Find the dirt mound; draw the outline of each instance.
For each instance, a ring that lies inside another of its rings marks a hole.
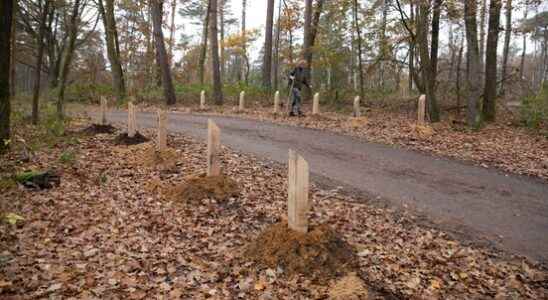
[[[143,166],[150,167],[154,167],[154,166],[158,167],[162,169],[169,169],[175,167],[177,162],[178,155],[175,149],[169,148],[160,151],[153,146],[145,148],[143,152],[138,154],[139,160]]]
[[[257,263],[272,268],[281,267],[288,276],[299,274],[310,276],[312,280],[328,280],[345,274],[355,269],[357,261],[353,248],[347,243],[333,230],[329,226],[324,224],[310,228],[309,232],[305,234],[290,230],[286,221],[272,225],[259,235],[257,239],[247,246],[245,256],[250,258]]]
[[[116,128],[109,124],[104,125],[100,124],[92,124],[86,128],[81,131],[82,133],[89,134],[113,134],[116,130]]]
[[[362,280],[354,273],[345,276],[330,286],[329,293],[330,299],[337,300],[368,299],[368,291]]]
[[[128,133],[122,133],[115,138],[114,142],[118,145],[134,145],[144,143],[149,141],[150,140],[141,134],[142,133],[137,132],[136,133],[134,137],[130,137],[129,138]]]
[[[206,176],[203,174],[199,176],[192,176],[185,178],[185,183],[168,189],[165,194],[169,199],[176,200],[182,200],[186,202],[199,203],[206,198],[212,198],[218,201],[222,202],[227,200],[231,197],[237,197],[240,193],[240,189],[236,181],[224,175],[216,176]]]

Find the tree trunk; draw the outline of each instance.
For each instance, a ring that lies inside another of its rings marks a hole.
[[[62,66],[60,72],[59,89],[57,103],[57,116],[61,121],[64,117],[64,96],[66,85],[75,48],[76,44],[76,40],[78,31],[78,23],[80,8],[80,0],[75,0],[69,25],[69,31],[68,44],[65,50]]]
[[[267,9],[266,24],[265,35],[264,54],[263,61],[262,78],[262,82],[263,88],[270,92],[271,88],[272,49],[273,14],[274,8],[274,0],[267,0]]]
[[[276,91],[278,90],[279,74],[279,67],[280,61],[279,56],[280,35],[281,31],[280,25],[281,7],[281,0],[278,4],[278,12],[276,26],[276,33],[274,45],[274,59],[273,70],[274,90]]]
[[[308,82],[311,83],[311,75],[313,56],[313,48],[315,41],[317,30],[322,9],[324,0],[318,0],[316,6],[313,17],[312,14],[313,10],[312,5],[313,0],[306,0],[305,5],[305,22],[304,29],[303,56],[308,66],[305,69],[305,77]],[[309,99],[311,96],[311,90],[307,88],[304,90],[308,92],[305,95],[305,99]]]
[[[242,47],[242,59],[241,72],[241,76],[245,83],[247,84],[248,75],[249,67],[249,63],[247,55],[247,47],[246,26],[246,0],[242,0],[242,10],[241,25]]]
[[[482,112],[484,120],[490,122],[495,121],[496,109],[497,83],[497,52],[501,5],[501,0],[491,0],[489,10],[489,25],[486,49],[485,75],[484,96],[484,100]]]
[[[487,11],[487,0],[481,0],[482,6],[481,5],[480,20],[480,34],[479,46],[480,68],[480,77],[483,81],[483,77],[485,58],[485,23]],[[467,1],[469,0],[465,0],[463,1]]]
[[[36,59],[36,64],[34,78],[33,96],[32,105],[32,123],[37,125],[39,120],[39,100],[40,90],[41,72],[42,64],[44,49],[44,39],[46,28],[46,23],[49,10],[50,0],[45,0],[44,6],[42,8],[41,2],[43,1],[39,1],[39,6],[41,10],[39,29],[38,37],[37,41],[38,47],[38,51]]]
[[[412,37],[409,40],[409,73],[408,88],[410,92],[413,90],[414,75],[415,69],[414,70],[415,50],[415,41]],[[410,20],[414,23],[415,22],[414,11],[413,1],[410,1]]]
[[[162,87],[163,70],[162,69],[163,59],[160,52],[159,52],[157,36],[154,32],[155,31],[154,24],[154,13],[152,9],[155,5],[152,5],[151,12],[153,31],[153,36],[154,44],[156,45],[155,50],[156,63],[154,67],[156,71],[156,75],[155,79],[156,87]],[[160,19],[160,24],[163,24],[163,20],[164,6],[163,7],[164,0],[149,0],[158,2]],[[165,47],[164,41],[162,38],[161,42]],[[166,52],[166,59],[167,57],[167,50]],[[162,32],[162,36],[163,38],[163,30]]]
[[[8,145],[6,141],[10,139],[10,115],[11,111],[10,98],[10,77],[11,49],[12,29],[12,21],[14,10],[14,1],[9,0],[7,1],[0,1],[0,57],[3,57],[0,60],[0,153],[3,153],[7,149]]]
[[[464,13],[465,22],[467,45],[467,58],[469,71],[467,75],[467,81],[469,89],[467,104],[467,121],[469,127],[478,128],[480,124],[480,113],[481,103],[480,99],[481,95],[480,68],[480,61],[478,45],[477,22],[476,23],[477,5],[475,0],[465,0],[465,15]]]
[[[210,43],[211,57],[213,76],[213,97],[216,105],[223,105],[223,97],[221,76],[220,72],[219,51],[218,39],[217,22],[217,0],[209,0],[210,6]]]
[[[220,35],[220,66],[221,80],[224,80],[225,76],[225,65],[226,61],[225,56],[225,16],[224,17],[225,11],[225,0],[218,0],[219,2],[219,6],[218,11],[219,15],[219,19],[220,25],[219,23]]]
[[[359,88],[360,92],[360,98],[365,102],[364,81],[363,67],[362,50],[362,42],[361,33],[358,16],[359,10],[359,5],[358,0],[353,0],[353,13],[354,29],[356,33],[358,45],[357,44],[358,50],[358,63],[360,84]]]
[[[461,68],[463,53],[464,45],[464,38],[462,38],[458,53],[456,67],[456,86],[457,106],[457,116],[460,116],[461,96]]]
[[[122,70],[116,23],[114,12],[114,0],[105,0],[105,5],[103,4],[103,0],[98,0],[98,7],[102,17],[105,30],[105,38],[107,49],[107,53],[111,67],[113,88],[116,94],[117,102],[121,103],[126,95],[126,91],[123,70]]]
[[[16,61],[17,43],[17,28],[16,23],[17,17],[16,19],[18,8],[18,0],[13,0],[12,8],[13,14],[11,21],[12,21],[11,28],[11,42],[10,68],[9,73],[10,71],[9,92],[11,97],[15,97],[16,93],[16,66],[15,59]],[[3,0],[8,1],[10,0]]]
[[[205,16],[203,27],[202,44],[199,61],[199,72],[200,84],[204,86],[205,80],[205,64],[207,53],[207,49],[209,29],[210,16],[211,4],[211,0],[209,0]]]
[[[523,41],[521,58],[520,63],[520,80],[522,80],[524,75],[524,68],[526,52],[527,40],[527,35],[525,31],[523,33]],[[528,7],[529,6],[525,5],[524,10],[524,16],[523,20],[527,20],[528,12]]]
[[[449,26],[449,46],[448,44],[450,58],[449,67],[448,77],[448,81],[450,84],[453,80],[454,68],[456,56],[454,41],[453,24],[450,23]]]
[[[170,35],[169,42],[169,62],[170,68],[173,64],[173,54],[175,39],[174,35],[175,35],[176,28],[175,23],[175,17],[177,4],[177,0],[172,0],[171,11]]]
[[[512,26],[512,0],[506,0],[506,18],[505,35],[503,53],[502,71],[501,78],[500,94],[503,95],[505,91],[504,90],[504,85],[506,80],[508,63],[509,49],[511,36]]]
[[[386,38],[386,30],[388,10],[388,5],[387,0],[382,0],[382,14],[380,30],[380,36],[379,41],[380,39],[379,51],[380,49],[379,58],[380,59],[379,66],[379,85],[384,91],[385,83],[384,77],[385,69],[385,62],[387,50],[388,46]]]
[[[176,103],[176,99],[172,81],[170,68],[168,60],[167,53],[165,47],[164,38],[162,28],[162,18],[161,5],[160,0],[151,0],[152,10],[153,31],[155,40],[156,48],[157,53],[160,64],[159,66],[161,70],[161,79],[166,100],[166,105],[172,105]]]

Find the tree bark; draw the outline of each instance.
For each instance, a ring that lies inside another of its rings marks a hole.
[[[224,80],[225,76],[225,65],[226,61],[225,54],[225,6],[225,0],[217,0],[219,1],[219,5],[218,11],[219,15],[219,19],[220,25],[219,23],[220,35],[220,66],[221,80]]]
[[[169,42],[169,62],[170,68],[173,64],[173,54],[175,39],[174,35],[175,35],[176,28],[175,23],[175,17],[177,4],[177,0],[172,0],[171,11],[170,35]]]
[[[480,33],[479,42],[479,47],[480,67],[480,78],[483,79],[484,66],[485,60],[485,23],[487,11],[487,0],[480,0],[482,1],[480,15],[480,28],[479,35]],[[467,1],[469,0],[464,0]]]
[[[304,34],[303,53],[302,55],[308,65],[305,69],[305,77],[310,84],[311,82],[311,75],[313,56],[313,48],[315,41],[317,30],[322,9],[324,0],[318,0],[314,11],[314,15],[312,15],[313,9],[312,4],[313,0],[306,0],[305,5],[305,15]],[[310,89],[306,88],[307,93],[305,95],[305,99],[309,99],[312,93]]]
[[[491,0],[489,10],[489,25],[486,49],[485,75],[484,96],[484,100],[482,112],[483,118],[486,122],[491,122],[495,120],[496,110],[497,82],[497,51],[500,20],[501,4],[501,0]]]
[[[68,44],[65,50],[62,66],[60,72],[59,89],[57,103],[57,116],[61,121],[64,117],[64,96],[66,85],[75,48],[76,44],[76,40],[78,31],[78,23],[80,8],[80,0],[75,0],[69,25],[69,31]]]
[[[121,64],[120,53],[116,23],[114,12],[114,0],[105,0],[105,5],[103,4],[103,0],[99,0],[98,3],[99,10],[102,16],[103,22],[105,29],[105,38],[108,58],[111,66],[112,77],[113,81],[112,82],[113,88],[116,94],[117,102],[121,103],[126,95],[126,91],[123,70]]]
[[[415,55],[415,40],[412,36],[409,41],[409,73],[408,88],[410,92],[413,90],[414,75],[415,71],[414,65]],[[413,1],[410,1],[410,19],[413,23],[414,24],[415,22]]]
[[[12,8],[13,14],[11,21],[12,21],[11,28],[11,41],[10,70],[9,69],[10,75],[10,79],[9,83],[10,89],[9,89],[11,97],[15,97],[16,93],[16,66],[15,59],[16,61],[17,41],[17,28],[16,23],[17,17],[16,19],[18,8],[18,0],[13,0]],[[3,0],[8,1],[10,0]]]
[[[362,42],[361,33],[358,16],[359,10],[358,11],[359,5],[358,0],[353,0],[353,13],[354,29],[356,33],[358,45],[357,44],[358,50],[358,63],[360,83],[359,89],[360,91],[360,98],[365,102],[364,81],[363,67],[362,50]]]
[[[274,0],[267,0],[267,9],[266,24],[265,35],[264,54],[263,61],[262,78],[262,82],[263,88],[270,92],[271,88],[271,81],[272,59],[272,52],[273,18],[274,4]]]
[[[481,97],[480,66],[481,68],[480,62],[478,44],[477,23],[476,19],[477,7],[475,0],[465,0],[464,5],[465,11],[464,15],[466,32],[467,46],[467,55],[468,67],[467,82],[469,89],[467,103],[467,122],[469,127],[478,128],[480,124],[480,116],[479,112],[481,106],[480,95]]]
[[[281,30],[280,26],[281,22],[280,23],[281,9],[281,1],[279,1],[278,6],[278,12],[276,24],[276,33],[274,45],[274,59],[273,70],[274,90],[276,91],[278,90],[279,76],[279,71],[280,57],[279,52],[280,38]]]
[[[165,47],[164,38],[162,28],[162,18],[161,5],[160,0],[151,0],[152,9],[152,13],[153,29],[158,57],[160,64],[162,84],[167,105],[172,105],[176,103],[176,99],[172,81],[170,68],[168,60],[167,53]]]
[[[526,32],[523,32],[523,41],[521,58],[520,63],[520,80],[523,79],[524,73],[524,68],[526,52],[527,40],[527,36]],[[528,8],[527,3],[524,8],[524,16],[523,20],[527,20],[528,12]]]
[[[14,1],[9,0],[7,1],[0,1],[0,57],[3,57],[0,60],[0,153],[3,153],[7,149],[8,145],[6,141],[10,139],[10,115],[11,111],[10,98],[10,74],[11,52],[12,26],[12,21],[14,10]]]
[[[211,0],[209,0],[208,3],[207,9],[205,14],[205,18],[203,26],[203,28],[202,45],[200,54],[199,63],[199,74],[200,84],[204,86],[205,80],[205,63],[207,54],[207,50],[209,30],[210,15],[211,5]]]
[[[505,80],[507,73],[508,61],[510,41],[511,37],[512,25],[512,0],[506,0],[506,18],[505,35],[503,53],[502,72],[501,77],[502,79],[500,87],[500,94],[502,95],[505,93],[504,88]]]
[[[221,76],[220,72],[219,51],[218,39],[217,22],[217,0],[210,0],[210,39],[211,57],[213,76],[213,96],[215,104],[219,105],[223,105],[223,97]]]
[[[249,64],[249,61],[247,55],[247,47],[246,24],[246,6],[247,2],[246,0],[242,0],[242,7],[241,26],[242,48],[242,58],[241,73],[241,77],[244,81],[246,85],[248,81]]]
[[[380,33],[380,37],[379,39],[380,43],[379,47],[380,51],[379,56],[380,61],[379,64],[379,85],[384,91],[385,83],[384,77],[385,69],[385,63],[387,50],[388,46],[386,36],[386,30],[388,10],[388,5],[387,0],[382,0],[382,13]]]
[[[44,38],[46,29],[46,25],[50,2],[49,0],[45,0],[44,6],[42,8],[41,2],[43,1],[39,1],[39,6],[41,10],[40,19],[38,38],[37,40],[38,48],[36,60],[36,64],[34,78],[33,96],[32,105],[32,123],[37,125],[39,120],[39,98],[40,90],[41,72],[44,49]]]

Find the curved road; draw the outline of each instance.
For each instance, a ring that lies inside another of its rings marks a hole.
[[[205,140],[208,117],[214,119],[222,131],[222,143],[236,150],[286,164],[289,147],[296,150],[309,162],[312,174],[326,182],[335,185],[341,185],[399,208],[410,209],[426,217],[428,223],[432,223],[475,241],[483,241],[512,253],[526,256],[542,263],[548,262],[548,184],[536,179],[521,176],[504,174],[497,170],[481,168],[457,161],[434,157],[413,151],[394,148],[328,132],[311,129],[293,127],[237,118],[170,113],[169,130],[179,132]],[[152,113],[138,113],[139,126],[156,127],[156,115]],[[109,116],[112,121],[125,123],[128,118],[126,112],[112,112]]]

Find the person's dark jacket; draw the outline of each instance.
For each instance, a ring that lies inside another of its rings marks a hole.
[[[289,77],[289,86],[290,88],[293,83],[293,87],[299,89],[297,90],[301,90],[303,85],[309,87],[309,85],[306,79],[305,72],[303,67],[297,66],[299,67],[296,67],[290,72]],[[294,78],[293,80],[290,78]]]

